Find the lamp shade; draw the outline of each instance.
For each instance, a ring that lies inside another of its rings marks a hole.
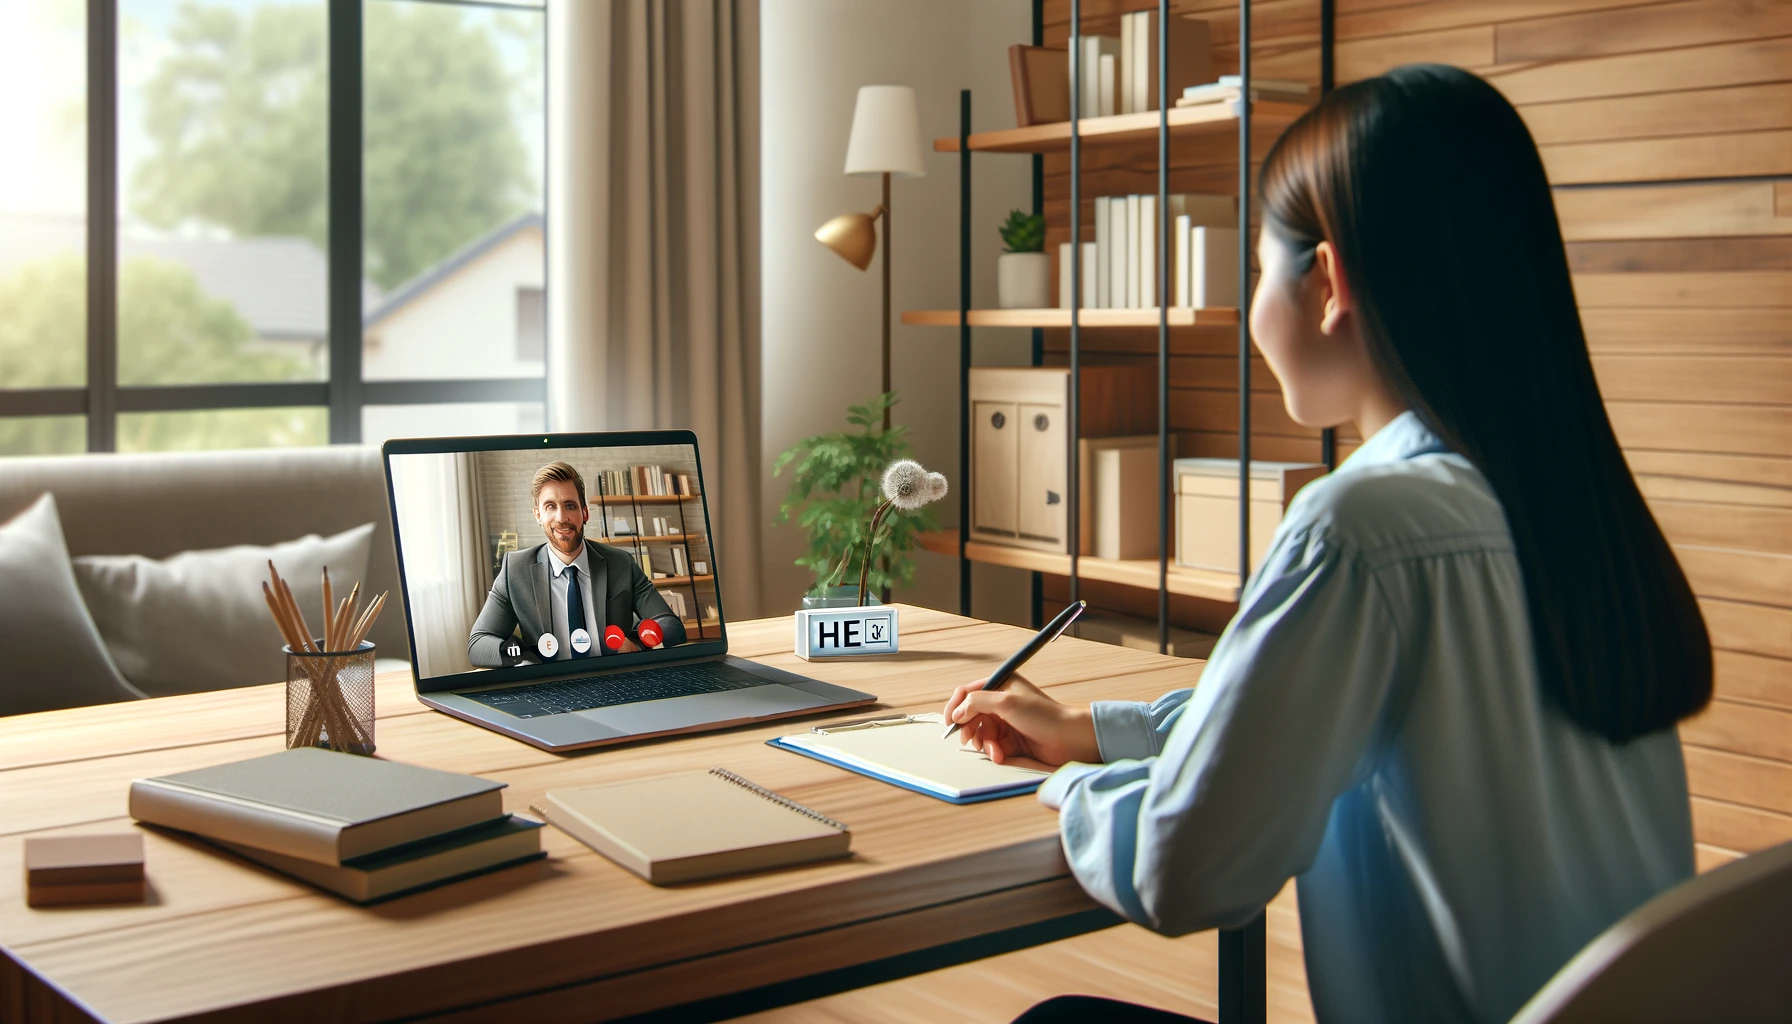
[[[847,175],[872,175],[886,173],[902,177],[923,177],[922,148],[914,89],[906,86],[872,85],[859,89],[845,165]]]
[[[816,239],[861,271],[866,270],[875,251],[877,239],[875,221],[884,211],[881,205],[868,214],[846,214],[833,218],[814,233]]]

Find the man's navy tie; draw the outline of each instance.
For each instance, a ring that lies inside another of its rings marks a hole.
[[[569,565],[565,571],[568,577],[567,607],[568,615],[568,635],[567,650],[570,658],[584,658],[592,655],[593,650],[590,646],[583,652],[577,650],[571,643],[571,632],[580,629],[588,629],[584,609],[577,565]],[[593,647],[597,641],[594,635],[590,640]]]

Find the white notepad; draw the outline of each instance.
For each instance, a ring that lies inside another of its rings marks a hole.
[[[770,743],[890,783],[956,803],[968,803],[1032,792],[1051,772],[994,763],[985,755],[962,745],[960,736],[941,738],[946,724],[939,713],[911,715],[891,715],[815,727],[812,731],[779,737]]]

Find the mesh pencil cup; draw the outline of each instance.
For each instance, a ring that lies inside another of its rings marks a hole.
[[[364,755],[374,753],[374,682],[375,644],[364,640],[356,650],[347,652],[322,651],[322,640],[313,640],[318,653],[295,651],[289,646],[283,647],[287,660],[286,740],[288,748],[311,746]]]

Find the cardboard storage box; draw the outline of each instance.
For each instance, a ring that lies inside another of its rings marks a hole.
[[[966,539],[1056,552],[1067,552],[1069,458],[1073,439],[1068,425],[1069,369],[1042,366],[1038,368],[973,368],[970,373],[971,460],[971,525]],[[1155,375],[1149,367],[1090,366],[1081,370],[1079,417],[1082,437],[1112,437],[1156,429]]]
[[[1176,459],[1174,470],[1176,485],[1176,562],[1180,566],[1231,573],[1238,572],[1239,533],[1239,462],[1234,459]],[[1250,554],[1253,572],[1260,564],[1289,503],[1302,486],[1326,473],[1324,465],[1252,461],[1251,465],[1250,512]]]
[[[1080,554],[1104,559],[1156,559],[1158,548],[1158,507],[1162,485],[1156,434],[1084,439],[1079,440]],[[1170,457],[1175,457],[1177,435],[1167,437]],[[1171,506],[1171,531],[1174,536],[1174,510]]]

